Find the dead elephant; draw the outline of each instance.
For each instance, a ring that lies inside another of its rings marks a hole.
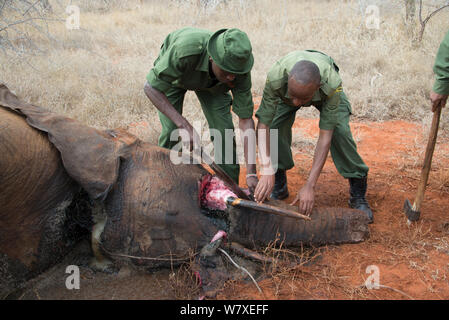
[[[196,269],[206,290],[213,288],[216,280],[223,281],[226,275],[215,278],[214,273],[223,263],[216,250],[222,240],[221,236],[226,234],[228,243],[237,243],[251,249],[266,245],[278,237],[283,241],[284,246],[317,245],[361,242],[369,236],[368,221],[364,213],[350,209],[327,208],[315,209],[309,221],[267,214],[253,210],[229,207],[211,209],[204,205],[205,185],[212,180],[210,173],[201,166],[185,164],[175,165],[170,161],[169,151],[144,142],[122,129],[102,131],[86,126],[74,120],[21,101],[4,85],[0,85],[0,297],[4,297],[15,288],[60,261],[81,237],[92,234],[92,246],[98,267],[127,264],[147,269],[172,266],[184,262],[194,256]]]

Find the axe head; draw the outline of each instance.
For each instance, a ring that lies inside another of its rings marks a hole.
[[[420,216],[420,211],[417,211],[413,210],[413,208],[409,200],[407,199],[406,198],[404,205],[404,212],[407,217],[409,221],[415,221],[419,220]]]

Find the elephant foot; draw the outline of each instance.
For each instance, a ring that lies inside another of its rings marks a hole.
[[[96,223],[93,227],[91,238],[91,246],[94,257],[90,260],[89,267],[95,271],[99,271],[109,273],[114,273],[118,271],[118,269],[112,261],[105,257],[102,253],[100,248],[101,240],[100,238],[105,226],[106,220],[105,218],[100,218],[99,219],[97,215]]]
[[[97,272],[97,271],[107,273],[115,273],[119,271],[119,270],[111,260],[105,259],[99,260],[95,257],[94,257],[90,260],[89,264],[89,268]]]

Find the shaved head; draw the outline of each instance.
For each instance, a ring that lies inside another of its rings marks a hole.
[[[321,79],[320,72],[318,67],[315,63],[305,60],[301,60],[295,64],[289,74],[288,83],[288,93],[292,101],[295,106],[300,106],[305,104],[311,100],[314,94],[319,88],[321,83]]]
[[[295,64],[290,72],[289,76],[295,80],[299,84],[304,85],[311,84],[320,85],[321,79],[320,72],[318,67],[315,63],[305,60],[301,60]]]

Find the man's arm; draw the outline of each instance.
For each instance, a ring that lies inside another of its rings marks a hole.
[[[251,91],[252,82],[251,81],[251,75],[249,72],[248,74],[237,77],[234,82],[234,87],[231,89],[233,97],[232,110],[239,118],[239,128],[243,138],[244,151],[247,173],[248,174],[255,175],[257,171],[255,162],[256,148],[255,141],[247,137],[254,137],[253,134],[255,130],[255,127],[253,119],[254,107]],[[257,176],[249,176],[247,175],[246,182],[251,193],[253,193],[258,182]]]
[[[340,77],[336,74],[333,82],[330,87],[333,91],[329,91],[324,101],[320,111],[320,119],[319,124],[320,132],[315,151],[312,165],[307,182],[299,191],[292,205],[299,201],[298,206],[301,212],[308,215],[311,213],[314,205],[315,187],[322,169],[325,163],[330,147],[334,129],[340,121],[340,117],[344,114],[340,108],[340,102],[342,91]]]
[[[315,189],[316,183],[324,165],[328,155],[331,143],[333,132],[333,130],[324,130],[320,129],[320,132],[314,155],[312,166],[308,179],[305,185],[299,190],[297,195],[295,199],[291,204],[292,205],[299,201],[298,207],[303,214],[309,215],[312,211],[314,203]]]
[[[277,106],[279,102],[279,98],[270,81],[268,75],[265,86],[261,103],[256,113],[256,117],[258,118],[258,122],[256,131],[259,159],[259,165],[260,179],[254,193],[255,200],[260,203],[269,197],[274,187],[275,179],[275,173],[271,162],[270,145],[270,126],[275,116]]]
[[[434,68],[434,72],[436,76],[436,79],[431,92],[430,97],[432,105],[432,111],[434,112],[438,106],[444,107],[447,101],[449,93],[449,33],[448,31],[440,46],[435,60]]]
[[[270,137],[269,126],[265,124],[258,120],[257,129],[257,137],[259,153],[260,161],[260,179],[255,190],[254,195],[256,201],[260,203],[270,196],[273,189],[275,180],[274,171],[272,168],[270,150]]]
[[[247,174],[256,174],[256,165],[255,161],[256,149],[255,141],[253,141],[252,136],[253,131],[254,133],[255,127],[254,122],[252,118],[239,118],[239,128],[243,138],[244,152],[245,160],[246,162]],[[258,182],[257,176],[247,176],[246,182],[251,193],[253,193]],[[244,133],[249,133],[248,135]]]
[[[144,87],[144,91],[147,96],[157,109],[175,123],[178,128],[187,130],[189,134],[190,138],[190,142],[191,150],[193,147],[193,139],[194,129],[189,123],[173,106],[169,101],[165,94],[158,90],[154,88],[147,82]]]

